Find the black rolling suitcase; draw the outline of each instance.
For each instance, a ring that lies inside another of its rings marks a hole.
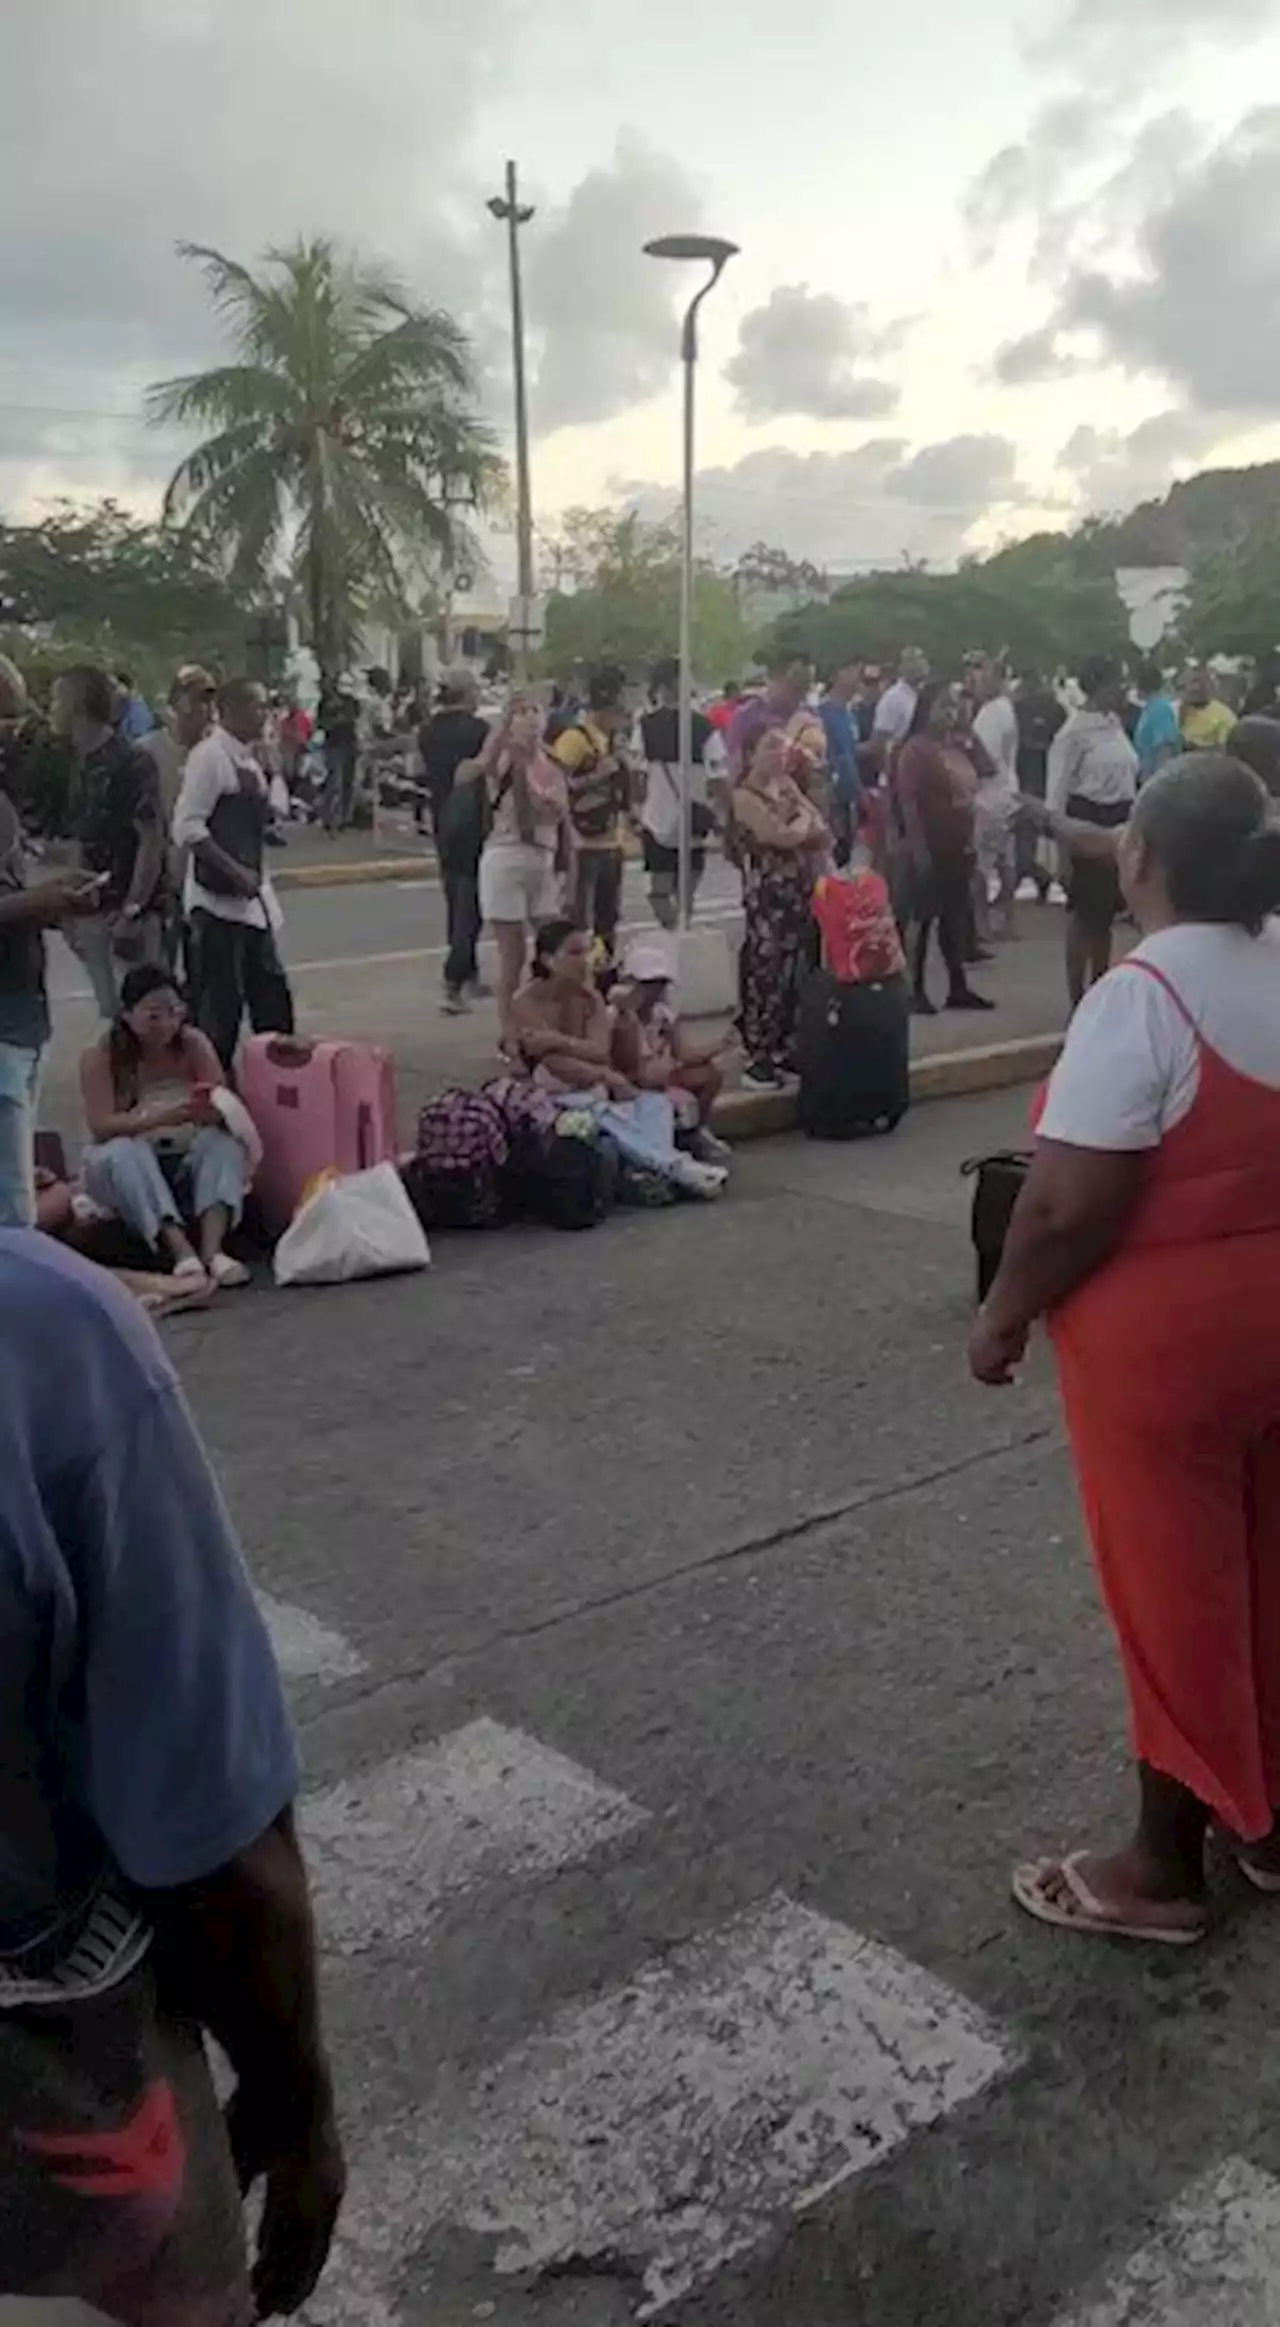
[[[962,1176],[976,1178],[972,1215],[972,1239],[976,1256],[978,1302],[984,1301],[998,1270],[1010,1222],[1032,1159],[1027,1151],[1000,1151],[981,1158],[972,1158],[961,1166]]]
[[[802,992],[797,1039],[797,1060],[799,1068],[798,1122],[802,1130],[813,1139],[846,1140],[894,1129],[909,1108],[909,1014],[906,982],[900,975],[876,983],[841,983],[825,968],[812,971]]]

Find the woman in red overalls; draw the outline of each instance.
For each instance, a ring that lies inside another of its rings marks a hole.
[[[1126,1850],[1035,1862],[1015,1872],[1014,1896],[1031,1915],[1063,1929],[1187,1945],[1208,1928],[1203,1845],[1211,1818],[1233,1835],[1242,1868],[1259,1889],[1280,1893],[1280,1045],[1280,929],[1267,917],[1280,906],[1280,842],[1261,783],[1246,767],[1216,754],[1181,759],[1144,789],[1118,848],[1122,885],[1143,936],[1133,955],[1092,989],[1076,1014],[1040,1118],[1037,1152],[1011,1226],[1002,1266],[973,1331],[970,1365],[984,1383],[1008,1383],[1036,1317],[1047,1314],[1085,1513],[1128,1684],[1142,1801],[1138,1832]]]

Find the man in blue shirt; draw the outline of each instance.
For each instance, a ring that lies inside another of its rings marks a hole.
[[[851,707],[861,685],[858,665],[850,663],[839,668],[830,680],[819,705],[819,715],[825,732],[828,767],[831,776],[837,863],[848,863],[856,820],[861,787],[858,765],[859,730]]]
[[[128,2327],[191,2319],[206,2327],[237,2327],[304,2302],[324,2263],[343,2182],[318,2018],[311,1913],[291,1816],[299,1769],[274,1659],[224,1507],[172,1371],[143,1312],[105,1276],[36,1232],[0,1230],[0,1636],[6,1645],[0,1703],[0,2295],[75,2296]],[[267,2191],[252,2287],[245,2263],[238,2193],[261,2176]],[[215,2103],[200,2032],[215,2036],[238,2079],[225,2123]]]
[[[1178,708],[1158,664],[1148,663],[1137,674],[1137,688],[1144,701],[1132,738],[1139,760],[1139,783],[1147,781],[1167,762],[1180,755],[1183,748]]]

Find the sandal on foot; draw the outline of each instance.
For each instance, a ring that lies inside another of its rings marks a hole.
[[[1241,1872],[1252,1887],[1263,1896],[1272,1897],[1280,1896],[1280,1870],[1273,1867],[1265,1867],[1250,1859],[1243,1852],[1237,1852],[1237,1863]]]
[[[210,1262],[208,1273],[215,1285],[222,1290],[243,1288],[251,1283],[251,1273],[247,1266],[226,1252],[218,1252]]]
[[[1013,1898],[1029,1916],[1049,1926],[1087,1936],[1118,1937],[1144,1943],[1181,1947],[1197,1944],[1207,1936],[1208,1918],[1204,1910],[1188,1906],[1180,1912],[1152,1902],[1149,1922],[1138,1912],[1111,1909],[1097,1897],[1081,1871],[1087,1853],[1077,1853],[1063,1860],[1041,1859],[1017,1867],[1012,1878]],[[1052,1877],[1065,1884],[1071,1904],[1061,1903],[1049,1895],[1048,1880]],[[1183,1912],[1187,1920],[1171,1920],[1171,1913]]]

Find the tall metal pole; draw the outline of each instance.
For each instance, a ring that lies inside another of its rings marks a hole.
[[[488,204],[491,214],[507,224],[508,236],[515,416],[517,588],[527,622],[535,590],[523,299],[519,229],[534,217],[534,207],[519,205],[516,163],[508,159],[505,174],[506,198],[493,197]],[[528,642],[518,634],[513,653],[513,675],[517,685],[524,685],[528,672]]]
[[[683,531],[679,631],[679,678],[678,745],[680,772],[680,816],[678,862],[678,905],[680,921],[686,930],[693,926],[692,812],[693,760],[694,483],[697,346],[696,317],[705,289],[692,300],[685,317],[682,342],[684,400],[683,423]]]

